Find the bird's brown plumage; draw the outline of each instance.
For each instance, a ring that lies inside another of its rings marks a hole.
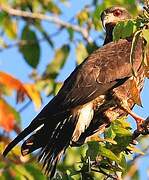
[[[19,142],[24,138],[30,134],[32,135],[23,143],[21,150],[22,154],[25,155],[30,153],[39,148],[41,148],[41,152],[39,157],[39,161],[43,162],[43,165],[47,174],[51,173],[51,178],[54,174],[56,165],[61,156],[69,145],[79,141],[84,142],[87,137],[98,131],[99,127],[105,123],[107,125],[110,121],[119,116],[127,114],[120,106],[119,101],[123,101],[125,99],[129,108],[132,108],[134,104],[129,91],[130,83],[130,79],[132,76],[132,66],[130,62],[131,40],[124,39],[117,42],[110,42],[94,52],[81,64],[76,68],[66,80],[59,92],[43,109],[35,118],[28,127],[17,136],[7,147],[4,152],[4,156]],[[140,74],[140,90],[142,89],[143,83],[142,79],[143,73],[141,66],[142,44],[141,38],[138,42],[134,53],[135,55],[133,67],[138,74]],[[110,112],[114,112],[117,116],[110,116]]]

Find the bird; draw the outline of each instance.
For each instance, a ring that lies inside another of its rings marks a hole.
[[[113,42],[112,33],[115,26],[118,22],[126,20],[130,18],[129,12],[124,7],[115,6],[104,10],[101,14],[101,20],[106,32],[106,37],[103,46],[93,52],[79,65],[78,65],[66,80],[56,96],[51,100],[22,132],[7,146],[3,153],[5,157],[12,148],[25,138],[26,138],[21,147],[21,152],[23,156],[29,154],[38,149],[40,149],[40,153],[38,159],[38,161],[42,163],[45,174],[51,178],[54,176],[57,163],[65,152],[69,145],[72,145],[81,141],[83,143],[86,138],[98,132],[102,125],[107,126],[113,120],[122,115],[130,114],[136,121],[138,129],[143,120],[142,118],[132,112],[132,109],[135,103],[130,93],[130,84],[133,76],[132,71],[132,65],[130,62],[130,55],[132,42],[132,38],[118,40],[117,42]],[[144,83],[144,73],[141,65],[142,59],[142,40],[140,37],[134,51],[134,58],[133,67],[137,73],[138,90],[141,91]]]

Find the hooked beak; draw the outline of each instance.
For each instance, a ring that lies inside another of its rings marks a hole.
[[[103,28],[106,30],[106,26],[107,24],[111,24],[115,25],[118,23],[114,21],[116,20],[114,20],[112,14],[103,14],[102,21]]]

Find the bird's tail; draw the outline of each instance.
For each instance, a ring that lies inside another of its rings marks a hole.
[[[40,154],[38,160],[43,164],[43,168],[46,174],[51,176],[52,177],[54,175],[57,163],[69,145],[71,140],[77,123],[78,117],[78,115],[69,115],[69,117],[67,113],[67,116],[60,116],[61,118],[58,122],[56,118],[54,123],[51,122],[55,120],[53,119],[49,121],[44,121],[44,123],[34,127],[33,128],[32,123],[22,132],[7,146],[3,154],[5,157],[11,149],[28,135],[34,131],[38,128],[38,130],[31,135],[27,140],[25,140],[21,147],[21,152],[23,156],[24,156],[40,148],[41,148]]]
[[[32,121],[32,123],[19,134],[11,143],[10,142],[4,151],[3,154],[4,158],[9,152],[10,151],[21,141],[27,136],[31,133],[41,125],[41,122],[40,121],[36,122],[38,121]]]
[[[50,177],[53,177],[54,173],[55,173],[56,165],[59,160],[69,145],[71,141],[76,125],[78,118],[79,117],[73,116],[71,115],[62,122],[59,122],[59,123],[49,139],[49,141],[42,147],[38,160],[43,163],[43,168],[45,172],[48,175],[50,172]]]

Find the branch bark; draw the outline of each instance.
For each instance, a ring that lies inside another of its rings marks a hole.
[[[87,40],[88,42],[92,42],[91,36],[90,38],[88,31],[86,30],[88,29],[82,28],[80,26],[72,24],[68,22],[66,22],[62,20],[55,16],[51,16],[39,13],[35,13],[34,11],[34,13],[30,12],[17,9],[14,9],[7,5],[2,3],[0,3],[0,9],[4,11],[10,15],[15,16],[27,18],[31,19],[35,19],[47,21],[55,24],[59,25],[60,27],[71,28],[75,31],[82,34],[83,38]]]

